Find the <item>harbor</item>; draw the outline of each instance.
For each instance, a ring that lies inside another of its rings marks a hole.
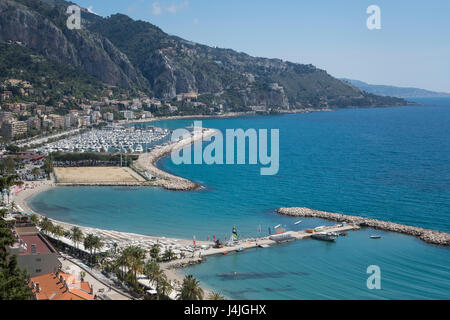
[[[80,153],[89,152],[99,152],[139,153],[143,153],[151,150],[159,144],[166,142],[170,132],[169,130],[151,126],[147,127],[138,127],[140,128],[112,125],[99,129],[92,129],[86,132],[44,145],[36,150],[48,154],[55,152],[76,152]]]

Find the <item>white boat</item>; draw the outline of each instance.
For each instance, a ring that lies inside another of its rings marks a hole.
[[[282,225],[280,224],[277,225],[273,228],[276,229],[280,227]]]
[[[142,145],[138,144],[135,150],[136,152],[141,153],[143,152],[143,148]]]
[[[296,225],[297,225],[301,223],[303,221],[301,220],[298,221],[293,224]]]

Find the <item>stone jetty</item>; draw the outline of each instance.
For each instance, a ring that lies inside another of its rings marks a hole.
[[[445,232],[400,224],[391,222],[361,217],[315,210],[301,207],[285,207],[277,209],[277,213],[288,216],[317,218],[340,222],[344,222],[354,224],[363,227],[368,227],[385,231],[401,233],[417,237],[426,242],[432,244],[446,246],[450,246],[450,234]]]

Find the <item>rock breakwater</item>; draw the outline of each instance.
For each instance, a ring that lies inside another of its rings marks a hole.
[[[400,224],[386,221],[342,214],[322,211],[300,207],[286,207],[275,210],[280,214],[288,216],[303,217],[317,218],[340,222],[344,222],[357,225],[361,227],[368,227],[381,230],[405,234],[417,237],[423,241],[432,244],[446,246],[450,246],[450,234],[445,232]]]

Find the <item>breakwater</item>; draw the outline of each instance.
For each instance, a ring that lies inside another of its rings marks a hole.
[[[185,146],[193,143],[196,141],[204,139],[215,134],[217,130],[211,129],[204,129],[201,133],[197,133],[192,136],[166,146],[155,149],[148,153],[141,154],[135,164],[138,169],[145,171],[149,174],[157,178],[152,184],[153,185],[162,187],[168,190],[181,191],[199,190],[203,187],[189,180],[166,172],[156,167],[155,163],[160,159],[174,151],[181,149]]]
[[[450,246],[450,234],[445,232],[400,224],[386,221],[342,214],[322,211],[300,207],[285,207],[275,210],[280,214],[288,216],[317,218],[340,222],[344,222],[354,224],[363,227],[368,227],[381,230],[405,234],[417,237],[423,241],[432,244],[446,246]]]

